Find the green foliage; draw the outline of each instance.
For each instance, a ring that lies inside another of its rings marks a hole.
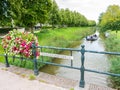
[[[115,35],[117,34],[112,32],[110,37],[106,39],[105,44],[107,51],[114,52],[120,52],[120,36],[119,38],[120,35]],[[109,58],[111,63],[110,72],[117,74],[120,74],[120,60],[119,56],[110,56]],[[120,90],[120,77],[112,77],[111,75],[110,80],[112,84],[111,86],[118,89],[119,88]]]
[[[13,29],[11,28],[0,28],[0,34],[4,34],[9,32],[9,31]]]
[[[105,42],[107,51],[120,52],[120,46],[119,48],[120,44],[119,41],[120,43],[120,41],[119,37],[118,39],[116,33],[112,34],[113,33],[109,34],[112,35],[108,38],[107,38]]]
[[[56,0],[53,0],[52,5],[52,9],[50,10],[50,14],[48,15],[50,15],[49,19],[50,19],[49,23],[51,24],[53,29],[54,29],[56,24],[57,26],[59,22],[59,9],[56,2],[54,1]]]
[[[116,5],[110,5],[107,9],[105,13],[101,13],[99,19],[99,26],[101,27],[102,31],[111,30],[117,30],[115,31],[120,30],[120,6]]]
[[[116,58],[111,58],[111,63],[110,72],[117,74],[120,74],[120,58],[118,57],[114,57]],[[112,88],[113,87],[117,89],[120,89],[120,77],[112,77],[111,75],[110,79],[112,84]]]
[[[48,46],[52,46],[63,47],[67,47],[71,44],[72,44],[78,40],[82,40],[81,39],[89,34],[93,33],[94,31],[93,30],[95,29],[91,28],[87,27],[89,28],[86,27],[80,28],[81,27],[72,27],[68,28],[63,28],[52,30],[51,29],[49,30],[45,33],[40,33],[42,32],[36,33],[36,35],[38,38],[38,40],[41,46],[45,46],[43,45]]]
[[[4,50],[1,45],[0,43],[0,54],[4,54]],[[0,62],[4,63],[2,62],[4,62],[4,57],[2,56],[0,56]],[[0,39],[0,42],[2,42],[2,39]]]
[[[35,24],[40,23],[45,23],[45,22],[48,18],[48,14],[51,8],[51,4],[52,6],[51,1],[52,0],[31,0],[25,1],[27,0],[22,0],[23,4],[22,2],[22,6],[21,9],[22,7],[21,11],[22,15],[20,19],[21,22],[19,23],[25,26],[26,27],[31,27],[32,28]]]
[[[81,26],[91,26],[96,25],[95,22],[96,21],[90,22],[88,21],[86,17],[78,12],[74,11],[70,11],[68,8],[64,9],[60,9],[55,1],[56,0],[7,0],[3,0],[1,1],[0,2],[0,8],[1,12],[0,17],[0,25],[3,26],[13,26],[12,21],[14,21],[14,25],[17,26],[24,27],[30,29],[33,33],[33,28],[37,23],[46,24],[52,25],[52,28],[59,27],[63,27],[70,26],[68,27]],[[2,3],[6,3],[7,5],[7,9],[6,6]],[[2,9],[4,8],[5,10]]]
[[[40,23],[45,23],[45,22],[48,18],[48,14],[51,8],[51,0],[3,0],[1,1],[0,2],[0,23],[1,23],[0,25],[4,26],[8,25],[6,26],[11,26],[11,22],[12,18],[14,20],[14,24],[18,26],[33,27],[35,24]]]
[[[12,26],[11,21],[13,19],[14,19],[18,20],[21,15],[20,10],[21,12],[21,0],[1,0],[0,3],[1,4],[0,7],[0,12],[1,10],[0,15],[0,23],[1,21],[0,25],[3,26]]]
[[[32,74],[29,75],[29,80],[35,80],[36,78],[36,76]]]
[[[34,34],[38,37],[38,40],[41,46],[49,46],[64,47],[69,47],[75,43],[79,41],[85,37],[86,36],[93,33],[94,31],[94,29],[89,27],[79,28],[81,27],[73,27],[75,28],[71,27],[73,28],[68,28],[54,29],[56,30],[49,29],[43,33],[44,32],[38,32]],[[9,63],[13,65],[15,65],[21,67],[30,68],[28,69],[33,69],[33,64],[32,60],[24,59],[22,60],[18,58],[15,58],[14,62],[13,63],[13,58],[9,58]],[[52,59],[53,58],[44,57],[44,60],[47,61],[51,61]],[[4,53],[2,46],[0,44],[0,53],[4,54],[2,53]],[[39,63],[38,66],[38,68],[43,67],[44,64]],[[55,53],[59,53],[60,51],[55,52],[51,50],[52,51],[46,51],[48,52]],[[4,61],[4,57],[0,57],[0,62],[2,59],[2,63]],[[38,63],[41,59],[42,61],[42,57],[40,57],[38,61]],[[41,51],[45,51],[47,50],[43,50]]]
[[[63,9],[59,10],[59,15],[60,13],[59,17],[60,15],[60,23],[62,27],[67,26],[71,27],[78,26],[76,27],[81,26],[88,26],[88,21],[85,16],[84,16],[78,12],[74,11],[70,11],[67,7],[67,9]]]
[[[88,26],[96,26],[96,22],[93,20],[88,20]]]
[[[70,88],[70,90],[74,90],[74,88]]]

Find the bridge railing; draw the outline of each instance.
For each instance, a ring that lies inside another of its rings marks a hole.
[[[101,74],[107,75],[120,77],[120,74],[118,74],[107,72],[98,71],[96,70],[86,69],[84,65],[85,61],[85,54],[86,52],[91,53],[103,54],[114,55],[120,55],[120,53],[116,52],[105,52],[95,51],[89,50],[85,50],[85,46],[83,45],[82,44],[81,49],[69,48],[61,48],[57,47],[45,46],[36,46],[33,42],[32,47],[33,58],[34,68],[34,74],[37,75],[39,74],[38,67],[37,67],[39,63],[48,64],[61,67],[69,68],[79,70],[81,74],[80,75],[80,79],[79,86],[84,88],[85,85],[84,74],[85,71],[90,72]],[[51,62],[47,62],[43,60],[44,55],[49,57],[50,55],[50,57],[61,58],[71,59],[71,63],[72,64],[68,65],[59,64]],[[80,67],[77,67],[73,66],[73,62],[72,58],[73,60],[72,55],[73,51],[76,52],[80,52],[81,54],[81,60],[80,58],[81,63]],[[56,50],[65,51],[69,51],[70,53],[70,55],[69,56],[59,55],[55,54],[43,53],[43,49],[49,49]],[[41,54],[41,56],[42,60],[38,59],[37,60],[36,53],[36,48],[40,48],[42,56]],[[9,67],[10,65],[9,66],[8,55],[6,54],[3,56],[5,57],[6,67]],[[16,58],[18,57],[13,57]]]
[[[80,81],[79,86],[84,88],[85,85],[84,74],[85,71],[90,72],[101,74],[107,75],[120,77],[120,74],[111,73],[109,72],[105,72],[94,70],[89,69],[85,68],[84,64],[85,62],[85,56],[84,56],[86,52],[89,53],[105,54],[112,55],[120,55],[120,53],[118,52],[105,52],[99,51],[85,50],[85,46],[83,45],[82,44],[81,49],[67,48],[52,47],[50,46],[39,46],[35,48],[41,48],[41,50],[44,48],[49,49],[60,50],[65,51],[69,51],[71,56],[72,56],[72,52],[74,51],[79,52],[81,52],[81,66],[79,67],[74,67],[73,64],[73,59],[71,62],[71,66],[59,64],[49,62],[45,62],[41,61],[43,63],[57,66],[69,68],[74,69],[80,70],[81,74],[80,77]]]

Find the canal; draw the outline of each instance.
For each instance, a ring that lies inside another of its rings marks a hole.
[[[94,70],[103,71],[107,71],[109,68],[109,61],[107,60],[107,56],[102,54],[89,53],[85,53],[85,68]],[[60,67],[48,65],[47,65],[41,69],[39,70],[43,72],[44,72],[58,76],[59,76],[71,79],[78,80],[79,82],[80,78],[80,71],[78,70],[71,69]],[[89,72],[85,72],[85,82],[90,83],[106,86],[107,86],[108,83],[107,78],[109,78],[105,75],[98,74]],[[92,42],[90,41],[86,41],[84,38],[81,44],[76,46],[76,47],[73,48],[81,48],[81,45],[85,45],[85,49],[88,50],[103,51],[105,51],[104,45],[101,38],[98,38],[98,40]],[[81,63],[81,53],[79,52],[73,52],[73,56],[74,58],[73,62],[73,66],[78,67],[80,67]],[[58,59],[54,59],[53,62],[56,63],[68,65],[70,65],[70,61],[68,60]],[[67,52],[61,52],[64,54],[69,53]]]

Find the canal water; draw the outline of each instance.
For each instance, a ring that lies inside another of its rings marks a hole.
[[[85,53],[85,68],[88,69],[100,71],[107,71],[109,68],[109,61],[107,60],[107,56],[102,54],[89,53]],[[58,76],[59,76],[75,80],[80,80],[80,72],[79,70],[71,69],[60,67],[48,65],[45,66],[45,67],[40,70],[40,71],[44,72]],[[109,76],[93,73],[89,72],[85,72],[85,82],[90,83],[106,86],[107,86],[108,82],[107,81],[107,77]],[[85,45],[85,49],[88,50],[101,51],[105,51],[104,45],[100,37],[98,40],[91,42],[92,41],[87,41],[84,39],[83,38],[83,42],[79,45],[73,48],[81,48],[81,45]],[[81,53],[79,52],[73,52],[73,56],[74,58],[73,62],[73,66],[78,67],[80,67],[81,63]],[[53,62],[61,64],[70,65],[70,60],[57,59],[56,58]],[[63,54],[69,53],[67,52],[63,52]]]

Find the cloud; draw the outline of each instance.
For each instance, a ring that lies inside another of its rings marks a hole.
[[[120,5],[120,0],[55,0],[57,3],[60,9],[61,8],[65,8],[63,9],[68,8],[71,10],[74,10],[79,12],[84,15],[87,19],[98,21],[98,16],[99,18],[100,13],[105,12],[108,6],[110,5],[117,4],[115,5]]]

